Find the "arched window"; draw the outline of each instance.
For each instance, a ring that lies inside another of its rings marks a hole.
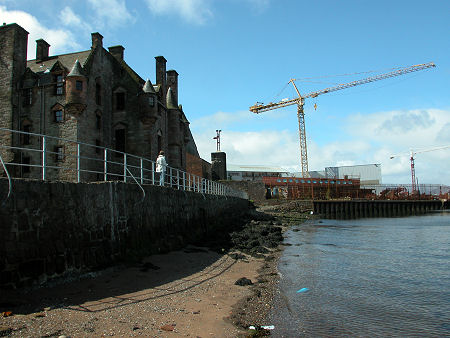
[[[22,128],[21,128],[24,133],[25,134],[21,134],[21,144],[24,145],[30,145],[31,143],[31,135],[28,133],[31,133],[32,125],[30,121],[29,120],[25,120],[23,121],[22,122]]]
[[[100,78],[97,78],[96,80],[95,95],[96,103],[97,105],[101,105],[102,101],[102,88],[100,80]]]
[[[126,143],[127,135],[127,130],[125,125],[121,123],[119,123],[114,129],[114,142],[115,150],[119,152],[126,152],[126,148],[127,142]],[[115,153],[117,157],[118,156],[122,156],[123,155],[119,153]]]

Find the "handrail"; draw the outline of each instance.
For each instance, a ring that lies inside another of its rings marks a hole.
[[[13,177],[22,177],[46,180],[84,182],[115,180],[120,180],[141,185],[149,184],[154,186],[159,184],[159,174],[155,170],[155,161],[146,158],[109,148],[78,141],[42,134],[21,131],[4,128],[0,128],[0,140],[3,132],[19,135],[19,141],[27,135],[27,144],[9,141],[11,145],[0,143],[0,155],[10,152],[15,160],[9,160],[5,165],[15,169]],[[179,190],[226,196],[232,196],[247,199],[247,194],[242,191],[235,190],[223,184],[203,178],[176,168],[167,166],[166,172],[167,186]],[[30,142],[36,138],[38,142]]]

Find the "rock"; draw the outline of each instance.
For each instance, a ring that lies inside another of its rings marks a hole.
[[[165,325],[160,328],[161,330],[166,331],[174,331],[175,327],[176,324],[171,324],[173,325]]]
[[[235,282],[235,286],[236,285],[242,286],[253,285],[252,281],[249,279],[245,277],[243,277],[239,279]]]
[[[0,326],[0,337],[8,336],[12,333],[13,329],[9,327],[5,326]]]

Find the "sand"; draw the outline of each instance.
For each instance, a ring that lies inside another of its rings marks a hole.
[[[189,247],[181,251],[147,257],[141,264],[111,268],[71,282],[62,283],[55,286],[36,289],[26,294],[10,291],[1,291],[0,300],[2,312],[10,308],[12,316],[0,318],[0,336],[7,334],[13,337],[90,337],[113,336],[131,337],[135,336],[156,337],[243,337],[249,324],[268,325],[264,321],[271,304],[271,291],[277,276],[275,267],[276,255],[266,259],[247,256],[243,259],[236,260],[228,255],[221,255],[204,248]],[[242,277],[250,279],[255,285],[245,286],[235,285],[235,281]]]

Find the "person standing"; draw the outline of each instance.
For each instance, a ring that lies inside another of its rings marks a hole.
[[[159,153],[159,154],[156,161],[156,172],[160,173],[159,174],[159,176],[160,186],[164,186],[165,174],[165,172],[167,164],[164,154],[164,152],[162,149]]]

